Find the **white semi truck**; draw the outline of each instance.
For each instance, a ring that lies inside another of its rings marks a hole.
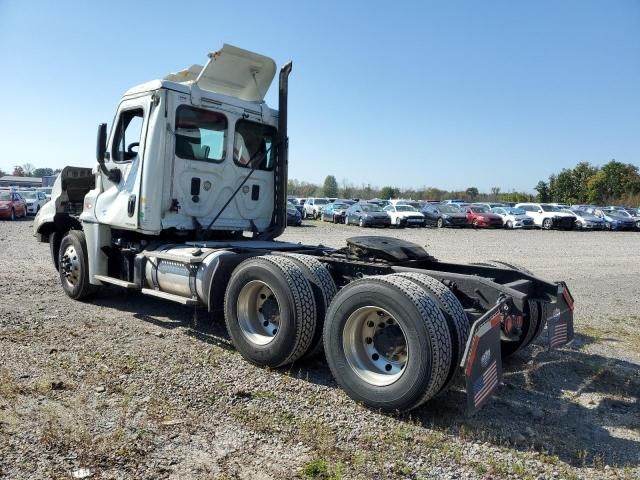
[[[98,127],[96,168],[65,167],[54,185],[51,201],[44,205],[34,221],[34,234],[48,245],[65,294],[77,300],[89,299],[95,290],[109,285],[223,314],[231,341],[244,358],[259,366],[280,367],[324,350],[329,367],[337,381],[353,399],[385,412],[411,410],[449,387],[458,374],[465,376],[469,409],[473,412],[485,403],[501,382],[502,358],[524,348],[547,327],[551,348],[563,345],[573,337],[573,300],[564,282],[546,282],[521,269],[499,262],[469,265],[440,262],[416,244],[378,236],[353,237],[340,249],[278,241],[286,226],[287,178],[287,95],[291,62],[280,69],[278,111],[267,106],[264,98],[277,71],[273,59],[227,45],[210,55],[207,62],[127,90],[119,104],[109,133],[105,123]]]

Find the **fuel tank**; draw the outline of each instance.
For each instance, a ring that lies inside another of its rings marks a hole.
[[[210,285],[218,268],[220,268],[221,258],[236,255],[234,252],[222,249],[202,248],[185,245],[173,245],[160,246],[157,250],[144,251],[141,255],[146,257],[144,272],[144,279],[147,288],[153,289],[188,298],[196,298],[204,304],[208,305]]]

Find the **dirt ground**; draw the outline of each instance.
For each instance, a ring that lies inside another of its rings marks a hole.
[[[186,307],[113,288],[105,288],[87,303],[72,301],[62,292],[47,249],[31,235],[32,221],[0,222],[0,478],[272,479],[291,478],[352,479],[424,478],[471,479],[640,478],[640,233],[442,230],[432,229],[372,230],[313,222],[288,230],[282,239],[340,247],[350,235],[385,234],[416,242],[441,260],[463,262],[499,259],[521,265],[550,280],[566,280],[576,300],[576,339],[571,346],[550,354],[541,339],[506,363],[504,382],[491,402],[476,415],[466,417],[464,393],[457,387],[406,416],[381,415],[354,403],[337,387],[323,358],[309,360],[284,370],[261,369],[247,364],[230,344],[222,320]]]

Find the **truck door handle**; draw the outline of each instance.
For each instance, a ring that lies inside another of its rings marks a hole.
[[[133,194],[129,196],[128,203],[128,209],[127,207],[128,215],[129,217],[133,217],[135,211],[136,195]]]

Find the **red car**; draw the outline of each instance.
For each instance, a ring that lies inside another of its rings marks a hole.
[[[466,207],[465,212],[468,224],[472,225],[474,227],[501,228],[503,227],[503,222],[500,216],[490,212],[490,211],[487,207],[478,205],[479,206],[473,205]]]
[[[20,217],[26,217],[27,211],[26,203],[22,196],[19,193],[7,190],[2,190],[0,193],[0,219],[8,219],[13,220]]]

